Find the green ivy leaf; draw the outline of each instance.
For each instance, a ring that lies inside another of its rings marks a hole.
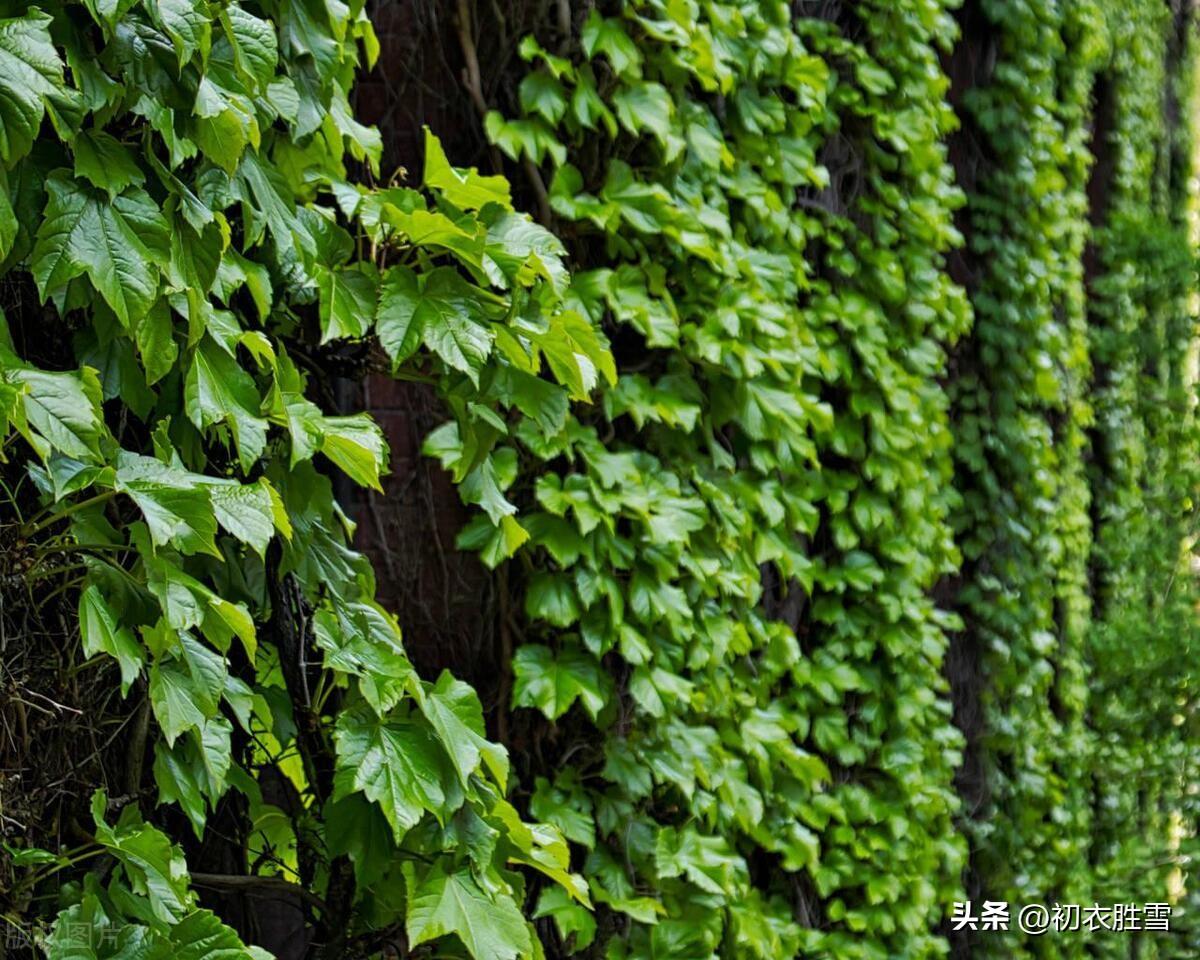
[[[452,934],[457,936],[475,960],[512,960],[527,955],[532,947],[529,931],[519,909],[509,895],[502,893],[491,897],[483,891],[468,871],[450,872],[440,863],[420,874],[407,861],[403,868],[407,888],[410,892],[407,911],[406,930],[410,944],[414,947],[431,940]]]
[[[144,663],[144,651],[128,628],[119,624],[117,618],[97,586],[92,583],[80,594],[79,615],[82,645],[85,656],[91,657],[103,652],[117,660],[120,668],[122,696],[127,695],[129,688],[140,674]]]
[[[49,29],[52,18],[34,7],[22,17],[0,20],[0,158],[7,166],[29,152],[43,116],[47,99],[64,91],[63,63],[52,41]]]
[[[87,462],[100,461],[99,441],[105,433],[100,409],[102,392],[100,383],[94,370],[85,367],[78,373],[55,373],[35,370],[1,354],[0,376],[18,388],[23,412],[22,420],[35,432],[28,439],[43,458],[48,458],[54,449],[74,459]]]
[[[513,659],[513,706],[538,708],[549,720],[559,719],[578,698],[594,720],[612,696],[611,680],[592,656],[582,651],[568,648],[557,654],[541,644],[525,644],[517,651]]]
[[[449,772],[443,752],[426,726],[408,721],[382,719],[371,711],[351,711],[339,718],[335,735],[339,763],[335,779],[335,800],[360,791],[371,801],[378,804],[391,827],[397,845],[408,830],[417,824],[426,811],[444,818],[447,800],[444,779]]]
[[[233,433],[241,463],[246,471],[261,456],[266,445],[267,423],[259,414],[262,403],[260,393],[252,378],[235,359],[210,336],[206,336],[197,347],[188,370],[184,392],[185,406],[189,418],[200,430],[218,423],[226,423]]]
[[[155,546],[173,545],[185,554],[204,552],[219,557],[214,541],[217,523],[209,495],[205,487],[197,485],[189,473],[165,465],[155,459],[121,451],[117,456],[115,490],[129,496],[141,510]]]
[[[165,262],[169,254],[169,230],[160,210],[145,192],[134,188],[110,199],[99,196],[59,171],[47,178],[46,187],[49,198],[31,257],[31,269],[43,299],[64,289],[71,279],[86,274],[125,327],[130,328],[143,318],[157,299],[159,286],[158,262]]]
[[[463,210],[476,210],[492,202],[510,210],[512,203],[508,180],[500,175],[482,176],[473,168],[463,170],[450,166],[439,139],[425,126],[424,131],[425,161],[423,179],[425,186],[439,190],[448,201]]]
[[[188,889],[186,864],[181,853],[161,831],[143,822],[135,804],[124,807],[115,827],[108,824],[105,817],[107,801],[105,791],[97,791],[92,800],[92,813],[95,825],[95,837],[119,863],[135,893],[146,898],[153,916],[162,923],[172,926],[180,921],[192,905],[193,897]]]
[[[332,270],[321,268],[318,272],[318,286],[320,298],[321,343],[345,337],[358,338],[366,333],[375,314],[378,294],[378,276],[371,265],[358,265],[351,268]]]
[[[723,836],[705,836],[692,827],[678,829],[667,827],[659,831],[654,854],[659,876],[665,878],[686,874],[689,879],[704,891],[714,894],[726,894],[735,889],[746,869],[743,861],[730,847]]]
[[[196,910],[186,916],[170,930],[170,955],[175,960],[271,960],[271,955],[261,948],[244,946],[234,930],[223,924],[215,914],[207,910]]]
[[[80,133],[74,140],[75,175],[87,180],[98,189],[105,190],[113,199],[127,188],[144,184],[145,176],[127,147],[110,135],[102,131]]]
[[[206,61],[211,47],[211,21],[206,4],[192,0],[150,0],[147,7],[152,17],[168,36],[176,50],[180,68],[187,63],[196,52],[200,52],[202,60]]]
[[[387,468],[387,447],[382,432],[376,423],[366,413],[352,416],[321,418],[322,437],[320,450],[358,484],[382,491],[380,476]]]
[[[424,314],[418,315],[421,298],[419,279],[412,270],[402,265],[387,269],[380,286],[379,301],[376,316],[376,331],[381,345],[395,366],[401,364],[415,352],[422,342]]]
[[[488,741],[485,737],[482,709],[477,694],[469,685],[457,680],[447,671],[443,671],[435,685],[424,685],[424,694],[419,699],[420,708],[449,753],[462,784],[466,785],[478,766],[482,757],[503,790],[506,785],[509,767],[507,752],[503,746]]]
[[[585,949],[593,942],[596,931],[596,922],[591,911],[572,899],[570,894],[561,886],[551,886],[544,888],[540,895],[534,917],[539,918],[552,917],[560,935],[571,953]]]
[[[275,76],[278,59],[278,44],[275,30],[271,22],[252,15],[237,3],[231,4],[221,11],[220,18],[226,36],[233,50],[234,61],[240,73],[259,89],[265,89]]]
[[[526,595],[525,605],[526,613],[532,618],[539,618],[559,627],[567,627],[577,622],[580,615],[579,602],[573,586],[565,576],[540,571],[531,579]]]
[[[242,542],[248,544],[261,556],[265,555],[266,548],[276,529],[275,508],[272,489],[266,478],[260,478],[255,484],[244,484],[232,479],[223,480],[217,479],[205,481],[215,517],[220,526]]]
[[[618,20],[602,17],[596,9],[591,8],[582,29],[581,36],[583,48],[588,57],[595,57],[601,54],[607,56],[615,73],[619,76],[641,76],[642,52],[628,35]]]
[[[153,664],[150,671],[149,689],[151,705],[168,744],[172,745],[181,734],[191,729],[202,730],[207,720],[215,715],[225,686],[226,668],[222,657],[185,633],[179,635],[179,643],[172,657]]]
[[[478,385],[479,373],[491,350],[492,333],[479,319],[480,310],[471,286],[453,269],[439,267],[425,278],[420,299],[410,320],[421,329],[424,342],[452,368],[467,374]]]

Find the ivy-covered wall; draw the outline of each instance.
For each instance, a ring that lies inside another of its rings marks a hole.
[[[1085,248],[1090,235],[1088,194],[1094,70],[1109,44],[1101,9],[1094,3],[1049,4],[976,2],[963,8],[966,32],[960,48],[960,176],[971,181],[962,269],[974,308],[974,326],[953,357],[956,485],[963,498],[954,520],[965,562],[952,596],[965,621],[951,661],[960,721],[973,739],[959,780],[965,805],[960,818],[972,848],[966,887],[973,899],[1015,903],[1092,903],[1090,785],[1096,748],[1087,720],[1091,687],[1087,665],[1091,604],[1088,579],[1092,540],[1088,436],[1093,420],[1084,277]],[[959,931],[953,938],[963,953],[990,950],[996,955],[1077,956],[1078,943]]]
[[[27,950],[54,958],[583,957],[606,960],[1196,955],[1194,29],[1191,4],[1163,0],[609,0],[593,3],[348,5],[313,0],[56,0],[43,9],[0,9],[0,916]],[[1046,934],[955,931],[953,902],[1174,904],[1171,934]],[[362,89],[384,135],[355,118],[354,86],[385,55]]]

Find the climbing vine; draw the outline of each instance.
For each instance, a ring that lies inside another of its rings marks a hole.
[[[588,10],[568,51],[535,33],[520,46],[530,69],[519,84],[517,114],[489,113],[485,128],[498,148],[545,170],[550,205],[580,269],[572,287],[587,313],[611,331],[620,370],[599,417],[586,411],[539,458],[528,551],[536,558],[525,584],[526,642],[515,653],[513,702],[555,722],[555,746],[572,764],[538,781],[531,807],[577,843],[597,908],[594,918],[549,889],[538,910],[554,918],[566,953],[606,945],[610,956],[926,956],[945,949],[933,929],[956,892],[963,851],[953,832],[952,772],[961,751],[940,671],[951,617],[926,592],[958,563],[947,514],[952,500],[943,348],[968,326],[964,292],[946,276],[944,253],[960,241],[952,217],[963,196],[953,184],[943,139],[954,125],[937,56],[956,34],[946,4],[864,3],[837,22],[792,14],[787,6],[645,2]]]
[[[1167,128],[1166,116],[1190,100],[1188,16],[1176,22],[1163,4],[980,4],[976,74],[964,98],[976,153],[962,168],[977,179],[970,197],[970,289],[977,319],[955,385],[956,454],[964,503],[958,522],[966,562],[960,598],[968,629],[955,641],[966,669],[960,677],[960,717],[977,721],[963,784],[973,851],[967,889],[976,898],[1018,903],[1162,902],[1178,894],[1184,783],[1193,748],[1191,693],[1168,677],[1193,644],[1195,589],[1180,552],[1188,543],[1196,447],[1186,361],[1193,327],[1184,293],[1195,285],[1194,265],[1182,227],[1192,160],[1188,125]],[[1010,935],[969,939],[972,949],[1001,956],[1125,956],[1125,943],[1025,936],[1013,930]],[[1156,949],[1150,938],[1139,936],[1137,950]]]
[[[1128,8],[1115,5],[1106,13],[1113,36],[1132,35],[1135,42],[1116,44],[1103,72],[1116,104],[1106,146],[1113,159],[1105,184],[1107,196],[1094,238],[1098,266],[1090,285],[1091,348],[1096,365],[1093,486],[1099,496],[1094,547],[1095,624],[1091,646],[1094,702],[1089,714],[1097,737],[1101,769],[1124,769],[1132,775],[1118,784],[1096,774],[1092,786],[1097,896],[1123,895],[1152,900],[1179,899],[1182,883],[1179,867],[1194,848],[1187,783],[1194,774],[1195,694],[1179,665],[1194,656],[1197,640],[1190,548],[1195,532],[1196,446],[1194,380],[1188,372],[1195,321],[1190,296],[1198,281],[1185,225],[1191,164],[1178,165],[1177,138],[1186,154],[1192,149],[1188,128],[1171,128],[1169,116],[1190,102],[1190,42],[1174,51],[1176,24],[1169,8],[1146,4]],[[1144,936],[1139,947],[1149,956],[1170,956],[1172,946]]]
[[[969,51],[974,83],[963,95],[967,124],[964,138],[978,151],[963,163],[964,174],[977,176],[969,203],[970,250],[964,258],[975,312],[974,330],[958,354],[954,393],[957,483],[964,496],[955,521],[966,562],[957,601],[966,621],[959,645],[960,719],[976,718],[974,753],[960,781],[970,814],[964,821],[973,845],[968,888],[976,898],[1018,903],[1089,902],[1088,851],[1091,810],[1086,788],[1094,742],[1085,721],[1089,689],[1085,660],[1091,607],[1088,579],[1091,492],[1085,472],[1091,370],[1084,291],[1084,250],[1088,237],[1089,128],[1093,70],[1108,41],[1097,5],[983,3],[978,9],[980,46]],[[980,939],[975,947],[1017,956],[1019,934]],[[1036,944],[1039,956],[1067,955],[1076,945]],[[994,44],[994,66],[987,72],[988,44]]]
[[[1155,2],[617,0],[538,11],[458,2],[448,17],[492,170],[454,164],[434,130],[423,130],[420,170],[382,170],[382,136],[355,118],[351,87],[380,51],[362,0],[62,0],[0,11],[0,627],[7,692],[38,671],[71,695],[20,709],[16,735],[27,755],[49,720],[81,733],[60,790],[30,789],[20,808],[0,806],[0,918],[49,957],[266,957],[267,924],[226,909],[231,891],[282,898],[297,915],[306,956],[341,957],[876,958],[945,956],[952,947],[1012,956],[1114,956],[1121,942],[966,935],[949,927],[952,902],[966,898],[1044,904],[1193,899],[1195,711],[1187,660],[1197,644],[1192,551],[1197,458],[1190,238],[1192,14]],[[422,448],[445,469],[471,516],[456,543],[496,572],[503,660],[498,723],[461,679],[419,672],[355,542],[348,487],[381,490],[389,459],[383,431],[336,386],[370,377],[417,383],[445,414]],[[517,27],[514,57],[485,85],[479,41]],[[1136,939],[1139,955],[1190,956],[1191,926],[1178,941]]]
[[[418,187],[355,185],[378,170],[380,135],[354,121],[346,96],[359,63],[377,55],[375,37],[360,4],[147,2],[61,3],[0,20],[0,245],[8,287],[0,329],[0,430],[5,439],[4,551],[37,612],[65,595],[77,599],[79,634],[70,667],[119,692],[142,723],[155,796],[144,789],[139,749],[125,762],[125,794],[96,792],[86,828],[69,809],[44,816],[70,822],[84,844],[69,852],[7,841],[6,903],[34,905],[82,860],[105,864],[63,890],[64,908],[49,931],[35,914],[4,917],[53,957],[109,956],[114,947],[155,956],[263,956],[197,903],[178,836],[166,832],[178,807],[199,843],[213,840],[212,819],[234,802],[241,811],[236,870],[204,882],[287,892],[305,905],[319,956],[374,953],[402,928],[410,946],[451,938],[479,958],[530,956],[536,936],[521,909],[528,876],[539,874],[570,900],[590,901],[557,828],[523,820],[505,798],[510,765],[505,747],[487,740],[475,691],[447,673],[425,680],[409,664],[394,617],[375,602],[373,570],[349,545],[352,524],[332,497],[331,472],[376,489],[387,463],[383,434],[369,416],[323,410],[321,380],[337,374],[342,342],[374,343],[366,363],[439,384],[458,419],[455,468],[464,497],[484,509],[510,543],[524,537],[501,490],[512,465],[492,450],[510,409],[527,412],[530,430],[559,431],[569,397],[584,398],[612,363],[601,335],[563,301],[568,281],[558,240],[512,208],[507,181],[453,168],[430,133]]]

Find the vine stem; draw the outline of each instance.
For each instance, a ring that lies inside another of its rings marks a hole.
[[[306,887],[279,877],[216,874],[192,872],[190,876],[193,884],[200,886],[251,891],[256,888],[262,890],[297,896],[311,904],[323,913],[327,913],[329,908],[325,901]]]
[[[105,492],[75,503],[55,513],[35,524],[25,526],[21,532],[23,537],[29,537],[39,532],[43,529],[75,513],[94,505],[107,502],[117,495],[117,490],[110,490]]]
[[[479,62],[473,34],[469,0],[457,0],[457,32],[464,59],[463,82],[481,119],[487,116],[489,108],[483,92]],[[553,215],[546,186],[539,170],[533,159],[526,155],[522,159],[522,166],[536,197],[539,221],[546,227],[552,223]],[[493,144],[492,149],[493,166],[498,170],[503,169],[497,149]]]
[[[104,853],[106,849],[103,845],[96,843],[94,844],[85,844],[65,853],[61,861],[35,871],[19,886],[23,889],[31,888],[42,881],[60,871],[76,865],[91,858]]]

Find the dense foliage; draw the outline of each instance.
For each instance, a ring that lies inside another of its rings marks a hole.
[[[1097,768],[1128,771],[1120,780],[1096,776],[1092,785],[1094,890],[1097,897],[1154,897],[1179,886],[1178,855],[1195,856],[1193,783],[1196,776],[1196,692],[1184,665],[1200,651],[1195,619],[1196,597],[1190,586],[1197,462],[1197,428],[1192,380],[1195,266],[1187,241],[1185,193],[1190,175],[1191,130],[1169,128],[1172,110],[1191,93],[1174,85],[1192,81],[1187,50],[1173,50],[1169,11],[1148,4],[1130,9],[1114,5],[1108,14],[1112,36],[1136,36],[1134,43],[1115,43],[1105,76],[1116,104],[1107,134],[1114,153],[1094,241],[1097,267],[1089,282],[1089,342],[1095,368],[1092,485],[1095,492],[1093,563],[1094,628],[1090,646],[1090,725],[1096,738]],[[1168,956],[1195,952],[1200,930],[1195,923],[1196,888],[1191,885],[1182,946],[1148,944],[1144,956]],[[1097,956],[1118,956],[1120,947],[1109,943]]]
[[[969,247],[964,256],[975,314],[972,335],[959,351],[954,389],[957,483],[964,496],[956,521],[964,556],[963,582],[956,599],[966,621],[957,673],[963,716],[975,715],[973,755],[961,778],[973,853],[968,889],[974,896],[1019,903],[1090,902],[1089,849],[1092,809],[1089,778],[1095,746],[1086,722],[1090,684],[1087,669],[1091,489],[1084,468],[1092,416],[1083,255],[1088,236],[1089,137],[1093,72],[1108,42],[1097,4],[983,4],[971,86],[964,94],[965,131],[977,164],[969,210]],[[991,944],[1001,956],[1020,956],[1016,933]],[[1038,955],[1053,956],[1076,949],[1057,940],[1040,947]],[[997,61],[989,76],[977,67],[991,48]]]
[[[291,0],[86,0],[7,10],[0,24],[0,248],[5,318],[0,350],[5,628],[63,645],[55,671],[123,699],[125,755],[63,819],[6,832],[0,868],[1,915],[50,957],[262,957],[253,922],[202,908],[200,889],[253,889],[291,898],[313,956],[649,959],[944,956],[951,901],[1142,902],[1179,898],[1193,834],[1195,590],[1189,564],[1196,476],[1190,181],[1191,15],[1154,0],[863,0],[855,5],[715,0],[613,0],[529,23],[510,88],[484,103],[473,42],[501,9],[458,4],[464,74],[487,137],[530,193],[539,221],[520,211],[505,175],[458,168],[427,129],[420,178],[380,170],[380,134],[354,120],[351,83],[379,51],[364,5]],[[423,384],[441,401],[447,422],[424,440],[474,515],[459,537],[514,596],[500,629],[512,659],[502,687],[526,736],[495,743],[470,685],[415,671],[337,495],[350,483],[379,490],[388,450],[371,416],[342,408],[334,378],[367,371]],[[1130,945],[1012,935],[961,943],[1000,956],[1115,955]],[[229,875],[188,874],[186,856],[232,842]],[[1141,956],[1191,956],[1190,934],[1133,941]],[[55,634],[66,603],[79,627]]]
[[[361,952],[398,917],[412,945],[454,934],[479,958],[529,955],[534,936],[522,912],[526,866],[586,905],[587,889],[569,870],[567,846],[554,826],[525,822],[504,797],[510,762],[503,747],[486,740],[477,695],[449,674],[423,681],[410,666],[393,618],[373,601],[374,572],[346,543],[352,526],[332,498],[328,466],[373,487],[387,464],[382,433],[368,416],[324,413],[307,370],[327,342],[373,334],[390,360],[443,379],[448,396],[469,389],[457,438],[462,491],[516,537],[500,487],[512,467],[487,454],[510,406],[532,411],[531,427],[558,431],[570,396],[583,396],[612,361],[592,325],[562,304],[566,280],[555,238],[512,209],[505,180],[452,169],[430,136],[423,187],[367,191],[346,181],[346,160],[376,161],[379,135],[354,122],[345,96],[361,55],[374,56],[373,32],[360,8],[153,2],[112,5],[69,4],[0,21],[0,154],[8,173],[0,207],[6,269],[19,282],[0,341],[2,422],[24,476],[7,488],[5,549],[28,559],[28,583],[53,579],[78,598],[80,670],[99,670],[97,655],[117,661],[121,693],[149,703],[158,803],[179,805],[198,837],[228,790],[239,792],[247,830],[241,869],[312,894],[321,956]],[[141,755],[131,750],[121,817],[110,827],[115,799],[97,791],[88,842],[62,859],[21,849],[14,856],[16,903],[78,860],[107,853],[116,863],[65,892],[68,902],[45,943],[50,957],[84,957],[116,946],[155,956],[258,956],[197,903],[180,850],[139,812]],[[58,317],[74,334],[69,345],[44,337]]]
[[[534,642],[516,651],[514,701],[558,720],[579,693],[605,738],[599,745],[585,728],[559,739],[573,765],[538,789],[534,809],[588,847],[584,870],[600,904],[621,916],[596,919],[622,934],[614,956],[865,957],[936,953],[930,922],[957,887],[963,851],[952,830],[952,774],[960,749],[940,676],[949,620],[927,592],[958,560],[947,518],[950,468],[942,344],[967,327],[967,301],[946,275],[943,252],[958,239],[951,216],[960,203],[942,141],[953,125],[936,46],[953,38],[954,25],[941,5],[861,4],[843,26],[792,17],[786,4],[646,4],[584,21],[577,60],[560,59],[531,40],[522,48],[533,69],[521,83],[522,119],[488,118],[488,132],[502,148],[554,166],[549,199],[578,246],[604,250],[600,268],[577,274],[574,287],[598,320],[609,311],[641,358],[604,398],[606,445],[589,426],[543,456],[568,455],[569,471],[540,472],[534,494],[543,512],[531,541],[545,551],[525,594]],[[589,924],[580,910],[563,905],[560,934]],[[614,148],[591,160],[595,137],[612,136]]]

